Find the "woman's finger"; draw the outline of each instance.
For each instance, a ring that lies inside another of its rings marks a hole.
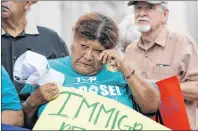
[[[55,91],[57,88],[57,86],[53,86],[55,85],[51,86],[44,86],[44,91],[45,93],[49,93]]]
[[[47,96],[51,97],[56,94],[59,93],[59,89],[57,87],[57,89],[47,93]]]
[[[108,56],[107,61],[107,63],[113,66],[115,65],[115,60],[111,52]]]
[[[58,93],[52,97],[48,98],[47,101],[51,101],[55,99],[59,96],[59,93]]]
[[[102,60],[103,62],[104,65],[107,61],[108,56],[109,52],[105,52],[105,53]]]
[[[54,91],[49,93],[47,96],[47,99],[50,100],[58,96],[59,94],[59,90],[58,89]]]
[[[98,60],[102,60],[104,55],[105,55],[105,54],[107,50],[105,50],[101,52],[98,57]]]

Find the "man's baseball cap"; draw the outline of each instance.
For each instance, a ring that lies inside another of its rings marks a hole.
[[[33,85],[40,85],[40,86],[50,82],[56,83],[57,85],[62,86],[64,82],[64,78],[65,79],[63,74],[51,68],[46,57],[40,54],[31,51],[27,51],[19,57],[16,61],[14,66],[14,70],[13,74],[14,76],[14,80],[20,83],[25,83]]]
[[[144,1],[150,4],[158,4],[162,3],[167,4],[167,1]],[[134,5],[136,3],[141,1],[129,1],[128,4],[128,6]],[[142,1],[144,0],[140,0]]]

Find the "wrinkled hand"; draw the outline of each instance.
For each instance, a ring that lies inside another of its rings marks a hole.
[[[122,67],[124,62],[124,57],[120,55],[118,51],[115,49],[107,49],[109,50],[105,50],[99,54],[98,59],[99,61],[100,59],[103,63],[104,64],[109,64],[114,67],[118,67],[117,68],[119,71]]]
[[[31,103],[35,106],[40,106],[40,105],[50,101],[58,97],[59,95],[59,90],[56,84],[54,83],[48,83],[46,84],[45,84],[39,87],[36,90],[31,96]]]
[[[58,97],[59,95],[59,90],[56,84],[54,83],[48,83],[44,85],[38,88],[38,89],[41,93],[44,99],[49,102],[50,101]]]

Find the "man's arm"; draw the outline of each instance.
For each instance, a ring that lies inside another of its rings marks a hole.
[[[181,50],[183,54],[182,62],[181,66],[182,72],[183,70],[181,81],[181,89],[185,100],[192,101],[197,101],[198,99],[198,49],[193,40],[187,36],[186,36],[183,41],[184,42],[185,42],[183,49]]]
[[[181,89],[185,100],[192,101],[197,101],[198,99],[198,82],[187,82],[179,84],[181,85]]]
[[[11,110],[5,110],[1,112],[2,118],[2,123],[4,124],[18,126],[23,126],[24,121],[24,117],[23,112],[22,110],[17,111]]]

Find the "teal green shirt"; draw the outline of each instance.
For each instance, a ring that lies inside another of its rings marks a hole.
[[[130,89],[127,88],[127,84],[123,76],[119,71],[113,72],[112,72],[108,70],[106,64],[100,71],[100,72],[95,75],[89,76],[82,75],[77,73],[72,67],[71,62],[71,57],[70,56],[66,57],[53,60],[49,60],[50,67],[64,74],[65,78],[65,80],[63,86],[66,87],[71,87],[82,90],[88,92],[94,92],[99,95],[112,99],[121,103],[131,108],[133,108],[132,100],[129,97],[130,93],[131,95]],[[24,89],[23,88],[22,93],[31,93],[35,90],[34,89],[28,85],[26,85]],[[46,104],[41,106],[38,112],[38,116],[40,116],[41,112],[42,112],[46,105]]]
[[[1,92],[1,99],[2,97],[1,104],[1,111],[8,110],[12,110],[17,111],[22,109],[22,108],[19,97],[18,98],[18,94],[8,74],[3,66],[1,68],[2,77],[1,78],[2,85],[0,86],[2,87]]]

